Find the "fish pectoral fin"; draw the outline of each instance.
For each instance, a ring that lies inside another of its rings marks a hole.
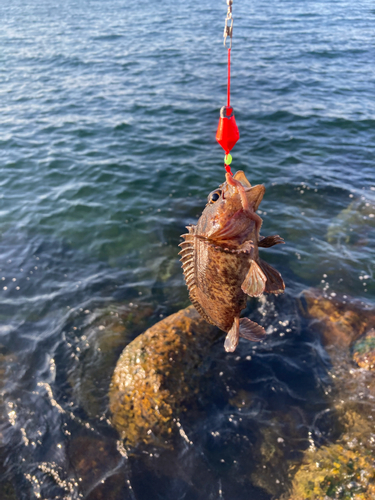
[[[267,278],[266,277],[262,270],[256,262],[253,259],[251,262],[250,268],[241,286],[242,291],[248,295],[253,297],[260,296],[264,292],[266,285]]]
[[[282,238],[278,235],[271,235],[273,236],[263,237],[258,241],[258,247],[268,248],[278,244],[284,244],[285,242],[283,238]]]
[[[261,259],[259,259],[260,266],[267,279],[265,289],[265,293],[283,293],[285,289],[285,285],[280,273],[270,265]]]
[[[240,318],[239,336],[251,341],[259,341],[265,338],[266,333],[263,327],[255,322],[252,321],[248,318]]]
[[[225,351],[228,352],[234,352],[238,344],[239,340],[240,332],[240,328],[239,324],[240,322],[239,317],[236,317],[231,328],[227,334],[224,344]]]

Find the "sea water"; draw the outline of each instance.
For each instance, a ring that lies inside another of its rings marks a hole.
[[[238,0],[233,3],[232,102],[241,137],[233,151],[232,170],[244,170],[252,184],[263,183],[267,190],[259,212],[263,219],[262,235],[280,234],[287,242],[263,253],[263,257],[282,273],[286,286],[285,296],[252,301],[249,310],[266,327],[269,337],[260,347],[242,341],[234,355],[224,353],[221,342],[213,348],[208,377],[202,390],[202,410],[192,418],[185,416],[184,432],[190,439],[172,455],[181,468],[170,469],[154,457],[145,462],[124,452],[110,424],[106,392],[120,350],[143,329],[189,303],[180,266],[177,246],[187,224],[195,223],[205,205],[207,194],[224,181],[223,152],[214,139],[221,106],[226,105],[226,55],[222,35],[227,6],[225,2],[85,0],[17,0],[0,5],[0,60],[0,290],[1,408],[3,479],[15,482],[18,498],[97,498],[98,485],[106,483],[105,499],[167,499],[271,499],[253,475],[270,428],[276,429],[289,456],[301,457],[315,428],[333,438],[336,430],[318,415],[330,408],[326,398],[327,358],[317,338],[302,324],[295,299],[305,288],[320,287],[327,295],[343,293],[372,304],[374,300],[375,186],[374,160],[375,124],[374,6],[372,2],[276,0],[272,2]],[[126,331],[126,335],[105,348],[105,329]],[[282,487],[287,471],[273,472],[268,478]]]

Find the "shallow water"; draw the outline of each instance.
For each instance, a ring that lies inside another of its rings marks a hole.
[[[67,2],[19,0],[0,6],[2,29],[0,33],[0,163],[1,167],[0,220],[0,332],[3,409],[2,413],[4,476],[16,481],[18,498],[99,498],[102,480],[106,499],[193,498],[267,499],[282,492],[287,471],[270,470],[266,478],[278,485],[272,492],[263,489],[264,473],[256,468],[267,449],[278,445],[287,458],[297,463],[313,439],[333,439],[338,431],[333,423],[320,417],[329,407],[328,356],[297,310],[295,299],[303,288],[321,286],[328,294],[343,293],[374,303],[375,177],[373,165],[375,132],[373,25],[375,14],[372,2],[281,1],[270,3],[245,0],[234,4],[234,37],[232,55],[232,100],[241,137],[233,152],[233,170],[244,169],[252,183],[265,183],[266,195],[261,207],[264,235],[279,233],[287,243],[267,252],[266,259],[282,273],[287,287],[285,296],[251,301],[249,311],[266,327],[270,337],[260,347],[243,341],[234,355],[224,354],[221,342],[214,346],[197,407],[184,415],[181,442],[171,451],[145,457],[125,456],[108,419],[106,389],[120,350],[144,328],[189,303],[177,253],[184,226],[197,220],[208,193],[223,181],[222,152],[215,139],[219,110],[226,96],[226,52],[221,44],[226,2],[203,4],[188,1],[123,3],[118,0]],[[124,337],[103,337],[103,327],[125,332]],[[100,443],[104,447],[96,469],[91,463]]]

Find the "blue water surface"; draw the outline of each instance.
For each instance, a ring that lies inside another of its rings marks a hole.
[[[212,351],[210,408],[203,418],[185,424],[194,445],[175,454],[186,476],[160,463],[127,456],[110,424],[106,391],[119,351],[144,328],[189,303],[178,257],[178,244],[187,224],[197,221],[209,192],[224,181],[223,152],[214,139],[220,110],[226,99],[226,52],[221,42],[227,2],[88,0],[16,0],[0,4],[0,240],[0,327],[3,478],[16,484],[17,498],[105,499],[248,499],[261,500],[275,497],[251,476],[262,430],[276,421],[281,436],[285,430],[277,413],[293,406],[295,425],[303,428],[301,441],[291,441],[289,453],[298,456],[307,446],[312,423],[324,406],[324,353],[319,344],[304,332],[295,301],[302,289],[319,286],[328,294],[346,294],[374,304],[375,182],[375,99],[374,4],[370,1],[235,0],[233,5],[232,100],[241,137],[233,151],[233,170],[244,170],[252,184],[263,183],[267,191],[260,208],[264,235],[280,234],[287,243],[270,250],[265,258],[281,272],[287,285],[285,297],[263,299],[250,303],[271,336],[262,348],[242,342],[234,355],[224,354],[221,342]],[[134,307],[138,313],[108,362],[103,364],[96,335]],[[224,393],[256,393],[243,422],[229,405]],[[106,457],[93,472],[90,459],[98,443],[106,447]],[[86,378],[103,365],[102,384],[95,393]],[[286,472],[269,478],[282,487]]]

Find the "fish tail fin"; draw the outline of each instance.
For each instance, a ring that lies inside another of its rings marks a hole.
[[[266,284],[267,278],[262,270],[255,260],[252,260],[250,266],[249,270],[241,286],[243,292],[250,296],[260,296],[264,292]]]
[[[283,293],[285,289],[285,285],[280,273],[270,265],[261,259],[259,259],[259,264],[263,272],[267,279],[264,292],[269,293]]]
[[[235,317],[234,320],[233,324],[227,335],[224,343],[224,347],[226,352],[234,352],[238,344],[239,340],[240,332],[240,328],[239,324],[240,322],[239,317]]]
[[[251,341],[260,341],[267,335],[263,327],[255,322],[252,321],[248,318],[241,318],[240,321],[239,332],[239,336]]]

